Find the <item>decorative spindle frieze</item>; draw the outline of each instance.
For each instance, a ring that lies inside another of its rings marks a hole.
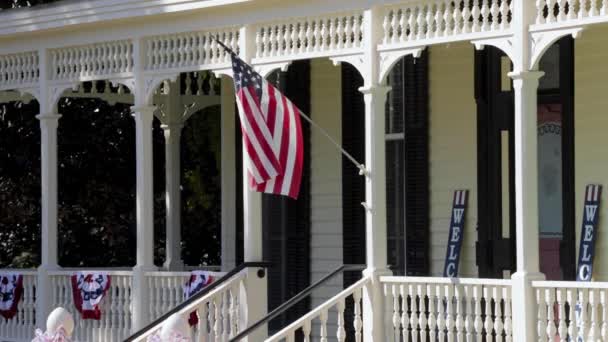
[[[0,56],[0,89],[11,89],[36,84],[39,80],[39,57],[37,52],[26,52]]]
[[[578,21],[583,22],[587,19],[593,20],[599,17],[608,15],[608,0],[535,0],[536,12],[536,24],[540,25],[547,24],[551,24],[555,25],[567,22],[574,22]]]
[[[109,78],[115,76],[120,76],[125,77],[132,74],[134,65],[133,56],[133,46],[130,40],[120,40],[73,47],[54,49],[50,51],[51,73],[51,80],[58,81],[70,81]]]
[[[423,2],[411,2],[387,7],[384,11],[383,18],[383,35],[382,44],[386,46],[413,41],[429,40],[434,38],[455,36],[480,32],[496,32],[509,29],[512,16],[512,7],[507,1],[497,0],[462,0],[458,1],[444,0],[435,0]]]
[[[192,32],[155,36],[147,38],[145,42],[146,49],[145,68],[146,71],[168,70],[190,70],[202,68],[210,68],[230,64],[230,55],[215,41],[218,39],[233,50],[238,53],[239,49],[238,44],[239,36],[239,32],[238,28],[232,27],[214,31],[208,31]]]
[[[256,48],[255,61],[262,62],[266,59],[278,59],[287,57],[296,58],[298,54],[311,54],[321,56],[333,53],[352,52],[353,49],[358,50],[362,49],[363,39],[362,23],[363,19],[362,12],[351,12],[317,17],[294,18],[287,21],[278,21],[255,26]]]

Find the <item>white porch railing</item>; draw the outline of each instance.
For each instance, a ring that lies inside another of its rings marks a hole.
[[[602,282],[581,283],[577,282],[549,281],[536,281],[532,283],[536,293],[536,304],[538,308],[538,331],[539,341],[608,341],[608,283]]]
[[[488,341],[512,341],[511,280],[489,279],[471,279],[461,278],[457,279],[425,277],[380,277],[381,281],[384,285],[386,310],[391,316],[385,318],[391,322],[392,329],[387,329],[387,336],[398,342],[400,335],[404,341],[414,341],[425,340],[427,335],[431,341],[444,341],[446,337],[451,341],[482,341],[484,337]]]
[[[191,313],[196,311],[198,316],[198,324],[191,329],[191,337],[193,341],[227,341],[231,337],[236,335],[239,331],[240,303],[241,290],[245,288],[244,283],[247,273],[242,271],[201,298],[179,310],[177,314],[187,321]],[[187,278],[181,272],[172,273],[167,277],[162,277],[161,271],[159,274],[147,274],[151,287],[164,289],[152,294],[151,311],[154,306],[154,315],[162,310],[157,310],[157,303],[161,303],[158,307],[162,307],[174,301],[177,295],[182,294],[178,284],[183,284]],[[135,341],[146,341],[148,337],[158,334],[162,327],[162,322],[134,340]]]
[[[129,335],[131,331],[131,303],[132,271],[106,271],[111,277],[111,285],[107,295],[101,303],[100,308],[102,312],[101,320],[83,320],[75,308],[73,300],[71,276],[75,273],[73,270],[68,271],[63,270],[50,272],[52,291],[52,307],[63,307],[71,313],[75,322],[75,327],[73,337],[73,341],[121,341]],[[31,337],[34,330],[30,330]]]
[[[23,275],[23,296],[18,306],[18,311],[15,317],[9,320],[0,317],[0,341],[31,341],[35,327],[35,291],[37,278],[36,277],[36,271],[13,270],[0,270],[0,272],[17,272]]]

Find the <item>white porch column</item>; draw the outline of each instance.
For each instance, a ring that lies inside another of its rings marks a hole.
[[[537,110],[537,89],[542,72],[526,71],[511,73],[514,85],[515,108],[514,113],[515,173],[516,250],[517,270],[512,276],[513,283],[512,296],[513,312],[517,313],[513,318],[513,341],[537,341],[537,308],[535,304],[535,294],[531,285],[532,280],[541,280],[545,277],[539,272],[539,241],[538,208]]]
[[[228,271],[236,267],[236,212],[235,208],[236,186],[236,176],[235,127],[236,123],[235,116],[235,103],[234,86],[232,81],[228,77],[224,76],[221,81],[221,180],[221,265],[223,271]]]
[[[535,303],[535,296],[531,281],[545,279],[539,270],[538,180],[537,137],[537,92],[539,80],[543,73],[531,70],[532,42],[529,32],[529,27],[534,21],[536,13],[535,2],[527,0],[513,0],[513,29],[514,33],[512,57],[513,61],[513,72],[509,75],[513,79],[514,95],[514,134],[515,156],[515,198],[516,248],[517,270],[512,276],[512,311],[517,314],[513,316],[513,340],[524,342],[538,341],[537,332],[537,307]]]
[[[145,272],[154,270],[154,233],[153,194],[153,165],[152,124],[156,108],[152,106],[143,106],[139,107],[132,107],[136,124],[136,134],[137,204],[136,214],[137,218],[137,248],[136,255],[137,263],[133,270],[133,285],[132,289],[133,311],[133,324],[132,329],[135,331],[144,327],[149,322],[148,311],[148,289],[145,279]]]
[[[164,131],[165,143],[166,197],[166,255],[164,267],[169,270],[182,270],[184,265],[181,256],[181,180],[180,145],[181,132],[183,127],[182,123],[176,123],[170,122],[161,126]]]
[[[366,270],[362,273],[366,276],[371,276],[372,282],[363,290],[363,305],[364,341],[385,341],[385,316],[384,297],[382,293],[382,286],[379,281],[380,276],[392,274],[388,271],[387,256],[386,196],[385,133],[385,102],[389,87],[375,85],[370,87],[364,87],[359,90],[364,94],[365,106],[365,165],[368,171],[365,186],[366,194],[365,207],[366,213]]]
[[[364,12],[363,23],[365,32],[369,32],[364,41],[365,57],[362,69],[365,86],[359,89],[364,94],[365,108],[365,166],[367,170],[365,186],[366,196],[364,205],[366,214],[366,261],[367,267],[363,275],[371,278],[371,282],[363,289],[363,341],[385,341],[390,334],[385,334],[385,306],[382,285],[380,281],[380,276],[392,274],[388,269],[387,260],[386,194],[385,109],[386,97],[390,88],[380,84],[379,73],[380,62],[377,45],[381,40],[382,19],[378,7],[374,7]]]
[[[242,159],[243,202],[244,246],[244,262],[256,262],[263,261],[262,208],[261,193],[251,191],[249,185],[247,169],[247,161],[245,148],[243,148]],[[258,277],[258,270],[249,268],[246,281],[240,295],[244,296],[246,305],[240,308],[245,310],[241,314],[242,320],[240,326],[245,327],[254,323],[266,315],[268,303],[267,296],[267,276],[265,273],[263,278]],[[240,50],[241,58],[246,62],[250,62],[254,52],[255,46],[254,32],[248,25],[240,29]],[[264,340],[268,334],[266,324],[249,335],[245,341],[255,342]]]
[[[46,323],[46,319],[51,310],[52,300],[52,293],[49,272],[58,268],[57,235],[57,213],[58,209],[57,200],[58,184],[57,167],[57,135],[58,121],[61,116],[54,113],[44,113],[37,116],[40,122],[41,136],[41,214],[41,264],[38,269],[36,304],[36,323],[38,328],[44,328]]]

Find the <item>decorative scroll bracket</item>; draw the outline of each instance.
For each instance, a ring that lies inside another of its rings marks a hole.
[[[561,38],[570,35],[576,40],[581,34],[584,28],[582,27],[574,27],[565,29],[548,31],[539,31],[531,33],[531,46],[532,50],[529,65],[530,70],[536,70],[541,58],[551,45]]]

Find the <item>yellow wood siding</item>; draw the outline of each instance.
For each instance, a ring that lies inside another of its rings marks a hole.
[[[575,159],[576,247],[578,251],[582,221],[583,201],[586,184],[595,183],[603,185],[603,191],[596,245],[595,249],[596,253],[594,261],[594,281],[608,281],[608,275],[608,222],[608,161],[606,152],[608,144],[607,134],[608,122],[608,83],[608,68],[605,63],[608,59],[608,26],[600,26],[585,30],[582,36],[575,41]]]
[[[460,277],[476,277],[478,273],[475,261],[475,242],[477,238],[476,226],[477,218],[477,187],[476,106],[474,98],[474,49],[471,43],[461,43],[430,48],[430,163],[431,211],[430,216],[431,252],[431,275],[440,277],[443,271],[451,214],[451,209],[454,189],[469,189],[468,211],[460,262]]]

